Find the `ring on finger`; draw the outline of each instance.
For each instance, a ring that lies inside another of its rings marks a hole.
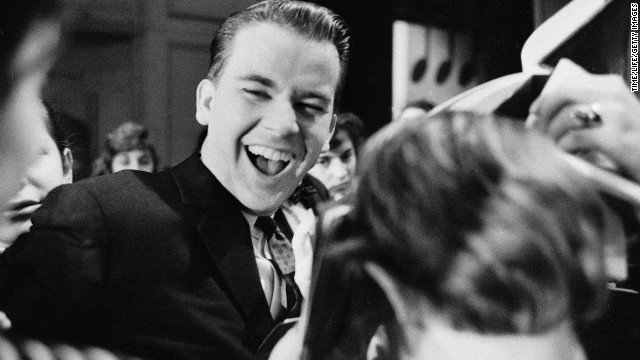
[[[602,118],[600,114],[601,110],[601,105],[598,103],[593,103],[585,110],[577,110],[573,111],[570,115],[581,123],[583,127],[587,128],[591,128],[598,127],[602,126]]]

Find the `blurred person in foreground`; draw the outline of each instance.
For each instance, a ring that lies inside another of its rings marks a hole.
[[[31,216],[40,206],[42,201],[51,190],[59,185],[71,183],[73,179],[73,159],[68,131],[62,119],[50,104],[46,104],[48,116],[47,121],[48,132],[35,134],[39,156],[35,160],[28,168],[22,180],[22,186],[18,192],[12,196],[0,214],[0,254],[14,242],[19,235],[28,231],[31,225]]]
[[[329,140],[335,126],[335,111],[346,70],[348,54],[348,29],[341,18],[326,8],[300,1],[263,1],[231,15],[220,24],[212,39],[210,71],[196,89],[196,119],[209,130],[200,151],[169,170],[157,173],[126,171],[91,178],[54,189],[33,216],[31,232],[21,236],[0,258],[0,306],[13,323],[13,333],[99,345],[146,358],[159,359],[253,359],[266,335],[304,300],[295,291],[295,270],[306,260],[282,255],[294,245],[282,238],[271,218],[317,160],[323,144]]]
[[[52,152],[51,143],[43,147],[41,141],[50,137],[47,127],[47,112],[41,98],[41,91],[46,82],[47,75],[55,60],[61,35],[60,28],[60,8],[58,2],[53,0],[2,0],[0,4],[0,81],[0,206],[5,207],[9,199],[15,196],[23,185],[24,179],[29,177],[32,165],[40,161],[43,151]],[[0,336],[0,358],[8,360],[30,359],[37,360],[48,360],[53,358],[54,354],[61,359],[78,359],[107,360],[115,357],[105,357],[108,353],[99,349],[90,350],[86,357],[81,356],[81,352],[69,346],[61,345],[54,351],[37,340],[28,339],[20,341]],[[10,327],[10,323],[5,314],[0,311],[0,330]]]
[[[356,115],[352,113],[338,113],[335,132],[329,143],[329,149],[321,153],[317,163],[308,173],[320,181],[329,191],[330,197],[334,200],[339,200],[349,195],[354,191],[356,183],[356,176],[357,156],[359,148],[363,141],[363,124],[360,118]]]
[[[107,139],[99,158],[95,160],[93,165],[92,176],[104,175],[117,172],[123,170],[138,170],[152,173],[157,171],[158,167],[158,159],[154,146],[147,141],[148,135],[148,131],[143,125],[133,122],[125,122],[107,135]]]
[[[327,213],[322,223],[323,248],[314,275],[317,279],[312,293],[303,359],[505,359],[528,359],[585,360],[585,354],[576,334],[576,328],[597,316],[606,297],[606,280],[603,257],[603,241],[610,236],[622,236],[620,223],[610,212],[590,183],[564,162],[557,148],[545,136],[527,130],[522,123],[508,119],[465,113],[447,113],[395,122],[370,138],[362,157],[360,182],[353,206],[343,205]],[[370,341],[377,330],[377,347]]]
[[[37,0],[27,0],[23,1],[9,0],[0,2],[0,78],[0,203],[3,207],[8,199],[18,191],[26,168],[32,164],[38,155],[37,138],[47,132],[45,124],[47,113],[41,100],[41,92],[49,71],[55,60],[60,37],[59,7],[57,1]]]
[[[47,114],[41,99],[41,92],[46,80],[47,75],[54,62],[61,35],[60,28],[60,9],[57,1],[39,0],[29,1],[0,1],[0,77],[0,206],[4,208],[7,202],[20,188],[22,179],[27,168],[38,157],[37,135],[46,133],[45,121]],[[5,315],[0,311],[0,329],[10,325]]]

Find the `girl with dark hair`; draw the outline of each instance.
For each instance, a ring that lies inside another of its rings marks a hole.
[[[350,196],[355,189],[356,177],[357,156],[360,146],[363,141],[363,123],[357,115],[347,112],[336,114],[337,118],[334,134],[329,142],[329,148],[322,152],[315,166],[309,170],[309,174],[321,181],[324,186],[328,189],[332,199],[337,200]]]

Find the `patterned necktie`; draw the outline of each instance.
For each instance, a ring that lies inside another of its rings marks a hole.
[[[270,217],[262,216],[256,220],[255,226],[264,232],[272,256],[280,271],[284,275],[289,275],[295,271],[295,260],[292,245],[280,231],[278,231],[276,222]]]
[[[262,216],[257,219],[255,226],[264,232],[271,254],[287,285],[287,295],[288,313],[285,314],[286,317],[296,317],[300,315],[302,296],[299,289],[294,280],[295,264],[295,259],[292,246],[288,239],[279,231],[276,222],[270,217]]]

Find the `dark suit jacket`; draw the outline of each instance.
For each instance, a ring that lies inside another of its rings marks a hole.
[[[260,282],[252,246],[249,226],[241,212],[241,205],[215,178],[195,155],[176,167],[158,174],[128,171],[90,179],[54,189],[34,216],[32,231],[19,238],[0,258],[0,307],[12,321],[14,332],[43,338],[96,344],[150,359],[251,359],[273,323]]]

